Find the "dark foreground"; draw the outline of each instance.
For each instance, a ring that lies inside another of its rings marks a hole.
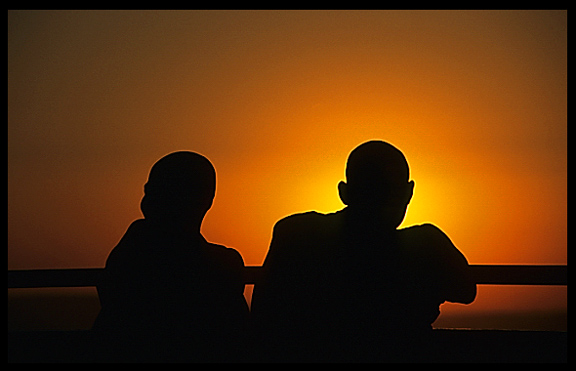
[[[431,361],[446,363],[553,363],[567,363],[567,332],[545,331],[471,330],[434,330],[434,337],[435,349],[440,349]],[[82,363],[105,362],[110,361],[101,357],[94,335],[91,331],[17,331],[8,333],[8,363],[31,363],[35,362],[52,363]],[[250,362],[258,361],[258,355],[254,354],[244,360]]]

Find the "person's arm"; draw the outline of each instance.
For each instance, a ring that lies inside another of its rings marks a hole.
[[[430,224],[424,226],[426,229],[426,239],[433,242],[436,258],[438,265],[440,280],[440,291],[445,301],[468,304],[473,302],[476,296],[477,291],[476,284],[471,274],[468,262],[464,255],[457,249],[448,236],[437,227]]]
[[[278,302],[282,297],[285,278],[285,265],[290,256],[286,256],[289,250],[285,246],[289,241],[289,231],[285,221],[281,220],[274,226],[272,239],[269,248],[268,252],[262,267],[263,271],[262,280],[255,285],[253,293],[251,308],[254,315],[258,316],[262,315],[266,317],[272,316],[281,306]]]
[[[243,276],[243,272],[245,267],[244,261],[241,254],[236,250],[232,248],[225,248],[228,256],[228,265],[231,276],[231,281],[233,285],[233,295],[236,300],[236,308],[238,308],[239,312],[243,312],[247,317],[249,313],[249,309],[244,296],[245,285]]]

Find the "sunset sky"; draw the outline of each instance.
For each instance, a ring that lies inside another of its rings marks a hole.
[[[567,11],[8,11],[8,269],[103,267],[107,256],[132,221],[141,217],[139,204],[150,167],[161,157],[176,150],[196,151],[208,157],[217,169],[217,196],[201,230],[209,241],[237,248],[247,265],[260,265],[266,254],[274,223],[286,215],[311,210],[328,213],[342,208],[336,185],[344,179],[345,161],[352,148],[370,139],[384,139],[403,151],[409,162],[416,190],[403,226],[431,222],[443,229],[472,264],[567,264]],[[558,295],[545,294],[551,306],[565,306],[565,290]],[[541,296],[527,300],[541,306]]]

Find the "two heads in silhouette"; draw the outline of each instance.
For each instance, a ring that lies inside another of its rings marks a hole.
[[[350,153],[346,167],[346,182],[342,181],[337,185],[341,200],[358,219],[380,229],[396,229],[401,223],[413,194],[414,182],[409,179],[409,166],[403,153],[391,144],[381,141],[370,141],[360,145]],[[175,228],[199,231],[203,218],[213,204],[216,187],[216,172],[210,161],[202,155],[193,152],[181,151],[167,155],[154,164],[150,172],[148,181],[145,185],[145,194],[141,202],[141,209],[145,218],[160,224],[169,225]]]

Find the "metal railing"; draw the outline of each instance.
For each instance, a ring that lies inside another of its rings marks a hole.
[[[441,352],[437,355],[439,362],[478,363],[483,362],[494,363],[507,362],[530,363],[567,363],[567,332],[551,331],[511,331],[489,330],[474,331],[441,329],[434,331],[434,342],[441,345]],[[109,362],[99,354],[99,344],[92,331],[24,331],[8,332],[8,363],[47,362]],[[557,265],[472,265],[471,270],[478,285],[567,285],[567,266]],[[102,268],[81,269],[13,270],[8,272],[8,289],[33,288],[88,287],[98,285]],[[263,267],[247,266],[244,272],[244,280],[246,285],[257,284],[263,273]]]

